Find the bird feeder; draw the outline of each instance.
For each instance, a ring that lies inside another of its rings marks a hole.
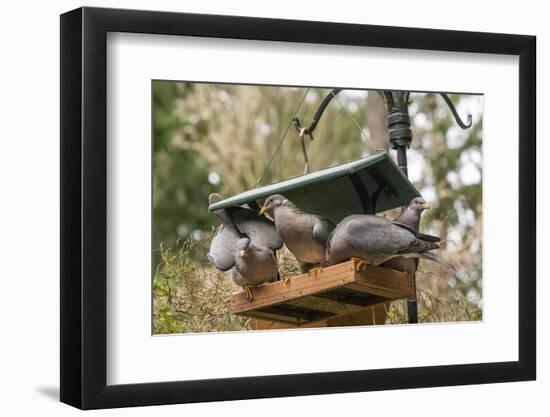
[[[420,193],[408,179],[407,164],[407,151],[412,140],[412,134],[408,109],[410,92],[404,91],[379,91],[386,104],[390,148],[396,150],[398,166],[384,150],[365,158],[244,192],[211,205],[209,211],[247,204],[251,209],[259,210],[259,203],[271,194],[282,194],[305,212],[319,215],[337,223],[348,215],[360,213],[374,214],[399,207],[404,208]],[[385,268],[368,266],[367,270],[358,270],[354,260],[334,266],[294,277],[290,288],[281,281],[264,285],[255,289],[255,301],[246,303],[244,293],[233,294],[229,308],[233,313],[261,319],[255,328],[274,328],[272,323],[278,323],[278,328],[309,326],[326,326],[352,324],[382,324],[363,315],[368,310],[374,312],[373,306],[383,306],[386,301],[407,298],[408,323],[416,323],[418,319],[416,297],[415,276]],[[322,102],[309,126],[303,128],[296,117],[292,121],[301,138],[307,173],[308,161],[303,142],[304,135],[312,136],[314,130],[328,104],[342,89],[333,89]],[[458,125],[464,130],[472,125],[471,114],[466,123],[462,122],[448,94],[440,93],[450,109]],[[385,293],[380,285],[387,287]]]
[[[358,269],[354,260],[306,274],[298,275],[292,278],[289,285],[282,281],[266,284],[253,289],[254,300],[250,302],[242,291],[232,295],[229,308],[232,313],[257,319],[253,325],[258,328],[274,328],[272,323],[276,323],[276,328],[329,326],[342,324],[341,319],[355,317],[375,305],[393,300],[414,296],[414,278],[408,274],[381,267],[368,266],[364,269]],[[282,194],[304,211],[322,216],[336,223],[351,214],[362,213],[372,214],[407,205],[409,201],[420,194],[385,151],[368,157],[269,185],[252,189],[210,205],[209,211],[244,205],[257,210],[264,199],[273,194]],[[372,318],[370,314],[359,324],[371,324]]]

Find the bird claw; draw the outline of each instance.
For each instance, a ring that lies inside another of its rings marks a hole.
[[[248,286],[247,285],[244,289],[245,294],[248,301],[251,302],[254,300],[254,297],[252,289]]]
[[[352,257],[352,261],[353,259],[356,263],[357,262],[355,266],[355,272],[360,272],[364,271],[367,263],[363,259],[354,257]]]
[[[287,287],[288,286],[290,285],[290,281],[292,277],[293,276],[288,276],[283,278],[283,281]]]
[[[312,269],[308,271],[308,275],[312,273],[318,274],[316,273],[322,273],[323,271],[323,267],[321,266],[317,266],[319,267],[312,268]]]

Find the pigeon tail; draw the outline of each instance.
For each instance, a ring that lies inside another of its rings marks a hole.
[[[438,263],[448,269],[454,271],[452,272],[456,272],[456,267],[452,264],[445,261],[440,257],[430,252],[423,252],[419,254],[421,258],[427,259]]]
[[[222,224],[228,225],[232,225],[236,227],[230,212],[225,209],[219,209],[212,212],[219,218],[219,219]],[[209,194],[208,200],[210,205],[218,202],[223,200],[223,198],[220,194],[216,193]]]

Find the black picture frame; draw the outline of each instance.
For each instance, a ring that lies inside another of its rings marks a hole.
[[[61,309],[61,401],[79,408],[86,409],[337,393],[532,380],[536,378],[536,121],[536,38],[532,36],[288,20],[96,8],[85,7],[61,15]],[[107,186],[106,38],[108,32],[120,32],[328,44],[514,55],[519,56],[519,267],[519,361],[506,362],[264,376],[107,386],[106,300]]]

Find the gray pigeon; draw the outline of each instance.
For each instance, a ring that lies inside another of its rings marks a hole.
[[[439,248],[436,242],[422,238],[408,227],[403,227],[379,216],[355,214],[344,218],[337,226],[330,237],[326,253],[326,262],[331,265],[355,258],[362,260],[374,265],[380,265],[389,260],[401,256],[407,258],[424,258],[432,260],[452,269],[453,267],[429,251]]]
[[[243,287],[250,301],[254,300],[251,287],[259,286],[265,283],[275,281],[278,276],[277,262],[273,251],[264,247],[257,246],[247,238],[242,238],[237,241],[236,245],[238,253],[236,255],[235,265],[230,271],[230,276],[237,285]]]
[[[278,275],[277,265],[274,251],[281,248],[283,244],[282,240],[275,229],[273,222],[259,215],[252,210],[240,207],[234,207],[227,209],[218,210],[214,212],[221,222],[213,236],[209,252],[207,256],[210,262],[220,271],[229,271],[230,275],[236,284],[243,287],[248,297],[252,302],[253,296],[250,288],[277,279]],[[211,194],[208,199],[210,204],[222,200],[221,196],[217,194]]]
[[[394,219],[394,223],[398,223],[406,225],[412,228],[418,232],[420,223],[420,219],[422,214],[425,210],[430,208],[422,197],[416,197],[411,200],[408,206],[398,217]]]
[[[331,221],[316,215],[306,213],[302,211],[282,195],[276,194],[268,197],[265,202],[260,212],[262,214],[269,211],[274,219],[277,231],[290,251],[292,252],[299,264],[300,270],[303,273],[307,272],[315,265],[325,266],[325,251],[328,238],[335,226]]]
[[[232,224],[242,235],[249,237],[252,242],[258,246],[265,247],[274,251],[280,249],[283,245],[283,241],[276,230],[273,222],[264,216],[260,215],[255,211],[250,209],[238,206],[234,206],[225,209],[217,210],[213,213],[220,219],[222,225]],[[220,201],[224,198],[216,193],[209,195],[209,205]]]
[[[393,220],[393,223],[403,227],[403,225],[413,230],[417,236],[429,236],[418,233],[421,216],[424,211],[430,208],[422,197],[416,197],[410,201],[408,206],[398,217]],[[418,258],[410,259],[412,258],[396,257],[384,263],[382,266],[395,270],[409,273],[412,277],[415,274],[418,266]],[[439,241],[439,238],[434,237],[435,241]]]

